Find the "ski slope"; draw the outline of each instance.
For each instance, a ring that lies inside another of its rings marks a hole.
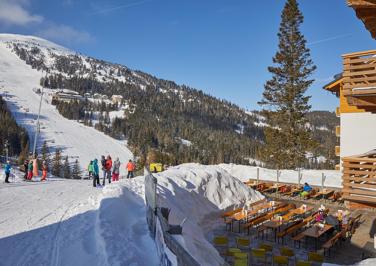
[[[0,185],[0,265],[118,265],[159,265],[154,240],[150,237],[145,217],[145,211],[143,177],[130,180],[122,180],[102,188],[93,188],[90,181],[83,181],[60,179],[50,179],[46,182],[25,182],[16,177],[15,183]]]
[[[119,157],[122,163],[134,157],[126,145],[126,141],[122,141],[116,140],[90,127],[85,126],[75,121],[69,120],[60,115],[54,106],[49,104],[45,98],[42,102],[41,114],[40,118],[41,124],[41,132],[37,147],[40,148],[45,139],[51,149],[60,148],[65,156],[69,156],[71,161],[78,159],[82,167],[86,168],[88,162],[94,158],[100,158],[101,155],[106,155],[110,154],[113,158]],[[34,135],[36,131],[36,122],[40,99],[40,95],[34,92],[32,88],[39,88],[40,79],[44,74],[32,68],[19,58],[9,49],[5,42],[10,38],[3,38],[0,34],[0,86],[1,94],[7,102],[7,104],[18,123],[26,128],[31,139],[31,149],[33,145]],[[50,42],[45,41],[44,46]]]

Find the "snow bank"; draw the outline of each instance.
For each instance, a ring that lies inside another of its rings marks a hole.
[[[150,236],[145,218],[144,181],[141,177],[130,180],[122,180],[102,188],[93,188],[91,180],[72,180],[53,178],[45,182],[26,182],[22,181],[23,174],[15,170],[16,177],[13,183],[3,184],[4,179],[0,175],[0,240],[0,265],[148,265],[160,265],[154,241]]]
[[[360,262],[354,265],[355,266],[372,266],[376,265],[376,259],[374,258],[369,258],[371,259],[367,259]]]
[[[250,189],[219,166],[206,166],[192,163],[177,166],[155,175],[158,181],[159,205],[171,208],[170,217],[170,223],[175,224],[180,224],[184,218],[188,218],[183,225],[183,237],[178,239],[194,257],[203,265],[214,265],[222,263],[222,259],[216,250],[205,237],[212,230],[223,223],[219,215],[224,209],[231,208],[244,205],[247,202],[252,203],[265,197],[258,192]]]
[[[260,180],[276,181],[276,170],[268,169],[260,167],[246,166],[247,165],[225,164],[219,164],[218,166],[226,171],[230,174],[242,181],[246,181],[249,179],[257,179],[257,168],[259,169]],[[314,185],[321,186],[322,174],[323,172],[326,177],[324,185],[330,187],[342,187],[342,175],[340,171],[332,170],[301,170],[302,176],[301,184],[305,182]],[[292,170],[281,170],[281,175],[279,179],[280,182],[294,183],[298,183],[298,171]]]

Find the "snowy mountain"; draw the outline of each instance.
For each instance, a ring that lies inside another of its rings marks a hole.
[[[42,108],[49,108],[50,114],[61,115],[69,119],[81,121],[83,123],[64,122],[89,131],[88,126],[93,127],[116,139],[121,145],[128,144],[136,155],[144,158],[149,156],[169,164],[177,164],[194,161],[206,164],[225,163],[248,163],[250,157],[257,161],[258,152],[263,145],[263,127],[267,126],[262,116],[257,111],[248,112],[229,102],[213,97],[193,88],[157,78],[144,72],[132,70],[125,66],[104,61],[80,54],[38,37],[9,34],[0,34],[0,42],[4,59],[0,60],[3,69],[0,75],[0,87],[12,93],[13,82],[23,82],[23,86],[28,88],[27,94],[16,94],[21,98],[34,100],[28,104],[36,108],[41,86],[45,87],[45,102],[53,103],[52,95],[64,91],[77,93],[84,101],[68,103],[55,101],[56,107],[46,104]],[[321,113],[322,123],[317,123],[318,119],[313,119],[311,128],[315,138],[322,144],[313,155],[324,159],[319,162],[329,162],[324,168],[335,164],[332,155],[336,139],[331,126],[326,123],[326,117]],[[42,135],[49,139],[61,135],[63,127],[67,130],[67,125],[53,130],[47,120],[43,121]],[[98,143],[99,147],[94,151],[95,155],[110,152],[108,144]],[[65,137],[56,144],[50,143],[54,147],[61,145],[63,149],[76,146],[59,142],[68,141]],[[22,122],[33,136],[33,118],[29,121]],[[19,113],[24,113],[31,108],[17,103]],[[92,157],[85,156],[73,150],[71,156],[78,156],[86,161]],[[323,165],[313,164],[311,158],[307,158],[307,167],[323,167]],[[129,150],[126,155],[115,151],[110,154],[119,154],[120,158],[129,158]],[[110,99],[114,96],[119,96],[121,100],[115,103]],[[10,81],[11,75],[7,72],[17,73],[14,81]],[[55,131],[47,134],[48,129]],[[90,144],[85,150],[91,150]],[[309,117],[317,118],[317,114]],[[32,113],[37,113],[35,108]]]
[[[21,43],[24,45],[43,47],[44,51],[57,51],[61,54],[70,54],[70,51],[59,46],[38,38],[25,36],[2,34],[0,36],[0,87],[2,95],[6,101],[18,124],[26,128],[32,141],[33,141],[36,130],[36,122],[40,100],[40,94],[35,93],[33,89],[39,87],[40,79],[45,75],[40,71],[34,69],[10,50],[10,43]],[[63,154],[73,159],[78,159],[82,167],[85,169],[88,162],[94,158],[98,158],[103,154],[110,154],[114,157],[119,157],[123,162],[134,156],[132,154],[128,148],[125,141],[116,140],[90,127],[81,124],[75,121],[66,119],[57,111],[55,107],[48,102],[47,95],[44,95],[41,110],[41,116],[40,137],[38,143],[38,149],[46,139],[51,149],[58,148],[62,149]]]

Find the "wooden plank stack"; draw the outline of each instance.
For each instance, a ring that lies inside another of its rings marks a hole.
[[[352,157],[347,157],[343,158],[343,198],[350,201],[360,202],[372,206],[376,206],[376,151],[374,154],[370,154],[366,156]]]

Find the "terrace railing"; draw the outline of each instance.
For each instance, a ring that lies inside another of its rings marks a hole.
[[[346,97],[349,104],[364,109],[373,111],[376,110],[376,50],[368,50],[370,51],[365,51],[346,54],[343,55],[343,94]]]
[[[343,164],[343,195],[344,199],[351,201],[369,204],[376,205],[376,151],[365,155],[349,157],[342,158]]]

